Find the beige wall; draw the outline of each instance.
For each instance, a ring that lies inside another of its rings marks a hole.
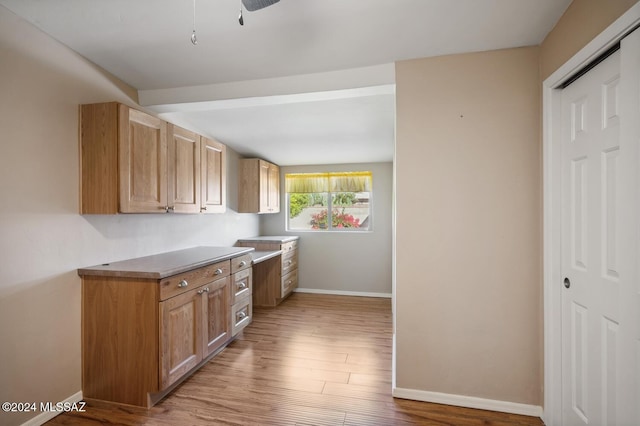
[[[638,1],[634,0],[574,0],[554,28],[547,36],[541,46],[541,77],[543,81],[613,22]]]
[[[364,233],[340,233],[286,232],[285,204],[279,214],[261,215],[261,234],[266,235],[301,235],[299,255],[299,288],[312,290],[363,293],[391,294],[392,268],[392,193],[393,163],[363,163],[354,164],[299,166],[281,167],[281,185],[284,189],[284,174],[290,173],[345,171],[373,171],[373,231]]]
[[[539,49],[532,47],[397,62],[396,219],[396,300],[397,388],[468,396],[534,405],[542,405],[541,266],[541,217]]]
[[[237,205],[236,177],[237,155],[230,151],[228,195],[231,210],[221,215],[150,215],[78,216],[78,104],[116,100],[134,105],[135,92],[55,41],[22,21],[0,5],[0,196],[3,200],[0,213],[0,402],[59,402],[80,391],[80,281],[75,271],[78,267],[198,245],[233,245],[238,237],[257,234],[259,227],[258,215],[241,215],[232,211]],[[15,414],[0,412],[0,425],[18,425],[38,413]]]

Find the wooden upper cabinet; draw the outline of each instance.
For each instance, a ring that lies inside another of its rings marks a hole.
[[[167,205],[167,134],[166,123],[157,118],[119,104],[119,141],[120,211],[126,213],[154,213],[163,211]]]
[[[279,184],[280,178],[280,171],[278,166],[269,163],[268,171],[267,190],[267,202],[265,206],[266,210],[271,213],[276,213],[280,211],[280,188]]]
[[[226,146],[223,144],[214,140],[203,137],[201,137],[201,211],[205,213],[220,213],[225,212],[226,208]]]
[[[280,195],[279,186],[279,167],[262,159],[241,159],[239,163],[239,206],[238,211],[242,213],[278,213],[280,209],[280,204],[279,199]]]
[[[224,164],[226,151],[223,145],[117,102],[82,105],[80,122],[81,195],[80,214],[153,213],[174,212],[178,213],[223,212],[225,204],[225,175]]]
[[[201,205],[201,135],[168,123],[168,151],[167,155],[168,161],[168,210],[179,213],[199,213]]]

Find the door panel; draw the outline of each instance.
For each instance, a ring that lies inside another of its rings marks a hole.
[[[640,137],[640,33],[636,31],[621,43],[621,48],[562,91],[562,272],[565,278],[562,299],[562,387],[563,425],[623,425],[640,424],[639,370],[640,366],[638,318],[640,293],[637,288],[640,238],[639,178],[640,158],[637,151]]]
[[[228,276],[203,286],[206,290],[203,300],[204,306],[203,324],[204,336],[204,358],[218,349],[229,339],[230,327],[230,277]]]
[[[195,133],[169,123],[168,128],[169,137],[168,142],[168,207],[176,213],[198,213],[200,209],[200,198],[201,194],[200,187],[200,136]]]
[[[202,328],[202,295],[195,289],[169,299],[160,303],[160,322],[161,326],[160,343],[160,365],[161,389],[165,389],[198,364],[203,359]]]
[[[202,174],[201,182],[202,188],[202,211],[206,213],[220,213],[225,211],[226,207],[226,174],[225,163],[226,149],[225,145],[213,140],[209,139],[203,137],[201,142]]]
[[[563,145],[564,183],[563,199],[569,203],[563,214],[564,244],[563,274],[569,279],[569,287],[563,291],[563,334],[564,338],[563,383],[565,406],[565,424],[572,425],[600,424],[604,413],[617,410],[604,389],[606,359],[601,349],[605,343],[601,324],[605,317],[617,322],[619,318],[615,308],[606,303],[615,299],[617,294],[617,284],[611,273],[605,273],[615,259],[618,230],[615,226],[615,216],[611,219],[611,213],[616,211],[616,184],[617,180],[616,155],[610,154],[619,150],[619,121],[611,102],[615,102],[616,85],[611,83],[619,80],[620,52],[616,52],[563,91],[563,107],[567,123]],[[608,386],[616,386],[615,381]]]
[[[166,130],[166,123],[157,118],[136,110],[131,109],[124,105],[120,105],[119,110],[120,130],[119,128],[120,211],[126,213],[156,213],[166,208],[167,194],[167,164],[166,151],[167,147]]]

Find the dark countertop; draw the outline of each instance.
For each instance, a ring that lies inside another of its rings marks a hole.
[[[78,269],[78,275],[107,276],[134,278],[145,278],[160,279],[180,273],[226,260],[254,251],[252,247],[219,247],[201,246],[176,251],[99,265]]]
[[[277,256],[281,254],[282,252],[281,250],[277,250],[275,251],[254,251],[250,253],[252,258],[252,264],[260,263],[261,262]]]
[[[270,243],[275,242],[284,243],[294,241],[299,239],[299,236],[256,236],[258,237],[253,237],[238,239],[238,242],[261,242]]]

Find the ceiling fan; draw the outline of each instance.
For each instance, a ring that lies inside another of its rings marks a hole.
[[[259,10],[279,2],[279,0],[242,0],[242,3],[244,6],[248,11],[252,11]]]
[[[279,0],[241,0],[241,5],[240,12],[238,20],[240,25],[244,25],[243,12],[242,5],[249,11],[254,11],[259,10],[279,2]]]
[[[244,25],[243,12],[243,6],[249,11],[254,11],[262,9],[272,5],[280,1],[281,0],[241,0],[240,11],[238,20],[240,25]],[[196,2],[197,1],[193,0],[193,28],[192,33],[190,39],[192,44],[195,45],[198,43],[197,38],[195,26],[196,20]]]

